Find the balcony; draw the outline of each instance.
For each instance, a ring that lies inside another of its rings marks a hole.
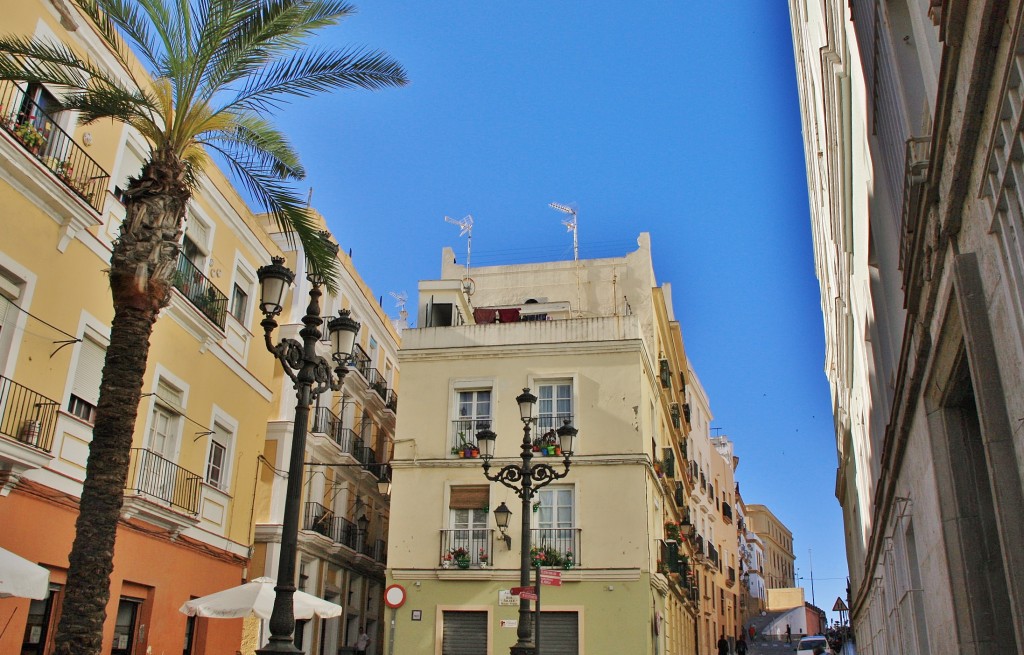
[[[202,480],[200,476],[183,468],[148,449],[132,448],[130,454],[129,470],[125,488],[126,494],[122,512],[125,519],[139,517],[149,522],[176,532],[197,523]]]
[[[313,502],[306,502],[305,507],[303,523],[303,530],[315,532],[335,541],[332,534],[332,526],[334,518],[333,511],[319,503]]]
[[[720,562],[718,550],[711,543],[707,543],[707,561],[711,564],[713,568],[720,569]]]
[[[439,555],[439,567],[444,568],[467,568],[471,566],[482,567],[489,566],[493,561],[493,529],[447,529],[441,531],[441,549]],[[465,558],[459,558],[458,553],[465,553]]]
[[[736,582],[736,574],[735,567],[728,567],[726,583],[729,588],[733,587]]]
[[[369,382],[367,371],[370,369],[370,358],[359,344],[354,344],[352,353],[349,362],[350,366],[360,373]]]
[[[223,330],[225,326],[227,303],[227,298],[184,254],[178,254],[177,269],[174,276],[173,285],[199,312]]]
[[[580,565],[582,561],[581,552],[581,530],[577,528],[544,528],[542,529],[531,529],[531,542],[534,552],[543,551],[545,556],[541,566],[560,567],[565,567],[567,560],[571,560],[570,568]]]
[[[905,286],[909,279],[909,266],[916,234],[919,209],[928,172],[931,137],[912,137],[905,142],[905,163],[903,187],[899,266],[904,272]]]
[[[26,90],[13,82],[0,82],[0,128],[16,140],[26,152],[57,177],[66,188],[98,212],[102,212],[104,196],[109,180],[109,174],[79,146],[67,132],[60,128],[53,116],[47,113],[26,95]]]
[[[357,461],[363,464],[363,469],[368,471],[375,472],[376,465],[378,464],[376,454],[373,448],[366,446],[363,439],[357,438],[354,442],[352,452]]]
[[[387,391],[387,394],[385,398],[385,408],[389,410],[393,413],[397,414],[398,394],[394,390],[389,388]]]
[[[55,431],[59,403],[0,375],[0,435],[5,438],[0,439],[0,496],[6,496],[26,471],[45,467],[52,459],[51,450]]]
[[[460,419],[452,421],[451,436],[451,455],[463,458],[470,458],[479,456],[479,451],[476,436],[477,432],[490,428],[492,419],[488,418],[479,418],[475,419]]]
[[[733,518],[732,507],[727,503],[723,502],[721,507],[723,519],[727,524],[731,524],[733,522]]]
[[[342,517],[336,517],[330,509],[317,502],[306,502],[303,519],[302,530],[319,534],[328,539],[334,543],[382,564],[386,563],[386,555],[387,549],[385,540],[378,539],[371,543],[365,543],[366,535],[362,533],[356,524]]]
[[[686,499],[684,487],[682,481],[675,481],[674,498],[677,507],[682,508],[686,507]],[[688,521],[688,509],[686,516]]]

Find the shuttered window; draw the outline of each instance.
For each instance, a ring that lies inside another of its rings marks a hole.
[[[85,334],[81,344],[70,398],[68,404],[68,412],[86,421],[92,422],[98,400],[105,354],[105,348]]]
[[[489,506],[489,487],[486,485],[478,485],[476,486],[462,486],[452,487],[450,493],[449,509],[458,510],[463,510],[482,509]]]
[[[545,655],[579,655],[579,623],[578,612],[549,612],[545,611],[541,613],[539,638],[542,651]]]
[[[475,611],[443,611],[442,655],[487,655],[487,647],[489,628],[487,612]]]

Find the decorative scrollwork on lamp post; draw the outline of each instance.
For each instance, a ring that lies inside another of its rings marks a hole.
[[[268,644],[256,653],[302,653],[294,646],[293,635],[295,625],[293,598],[295,591],[295,568],[306,436],[310,408],[315,397],[329,390],[339,391],[348,371],[345,362],[349,359],[360,324],[352,319],[348,310],[343,310],[326,325],[332,345],[333,370],[330,362],[315,351],[321,337],[320,297],[324,279],[315,273],[308,274],[310,299],[299,335],[302,341],[286,338],[274,345],[271,337],[278,326],[276,318],[282,311],[285,292],[294,280],[294,273],[284,266],[284,258],[274,257],[271,264],[261,267],[257,272],[261,287],[260,309],[264,315],[262,323],[266,347],[281,363],[285,372],[292,381],[297,395],[282,527],[275,601],[269,624],[271,635]]]
[[[483,460],[484,475],[489,480],[500,483],[514,491],[521,500],[522,511],[521,524],[522,533],[520,549],[520,586],[528,587],[531,567],[531,535],[530,528],[531,502],[539,489],[568,475],[573,451],[573,442],[578,432],[567,419],[557,431],[562,453],[564,470],[560,472],[546,463],[534,464],[531,435],[531,425],[534,421],[533,410],[538,398],[530,392],[529,388],[524,388],[522,393],[516,399],[519,406],[524,435],[521,447],[521,464],[509,464],[502,467],[494,475],[490,474],[490,463],[493,458],[497,434],[487,428],[479,431],[476,436]],[[517,641],[510,649],[511,655],[533,655],[535,651],[532,635],[530,617],[530,601],[521,598],[517,631]],[[495,511],[495,519],[507,544],[511,541],[505,534],[511,512],[504,503]]]

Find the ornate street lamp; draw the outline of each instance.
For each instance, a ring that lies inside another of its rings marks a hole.
[[[480,430],[476,435],[483,460],[484,475],[488,480],[499,482],[515,492],[520,497],[522,505],[521,526],[522,533],[520,551],[520,586],[525,587],[529,586],[531,555],[530,509],[532,500],[538,490],[556,480],[566,477],[569,471],[574,439],[578,432],[566,419],[557,431],[564,457],[563,461],[564,471],[559,472],[546,463],[532,464],[531,424],[534,420],[533,411],[537,398],[525,387],[522,394],[517,397],[524,433],[521,449],[522,464],[509,464],[502,467],[493,477],[489,472],[497,435],[489,429]],[[517,632],[517,641],[510,649],[510,655],[534,655],[535,647],[532,638],[529,600],[521,599]],[[495,520],[508,545],[511,541],[504,533],[512,513],[503,503],[495,512]]]
[[[275,318],[282,311],[285,292],[294,279],[294,274],[284,264],[284,258],[274,257],[271,264],[260,268],[257,272],[261,288],[260,308],[265,316],[261,324],[264,329],[266,347],[282,364],[297,393],[281,539],[275,601],[269,625],[271,636],[267,646],[256,653],[302,653],[294,646],[293,635],[295,625],[293,596],[296,589],[295,568],[306,435],[310,408],[315,397],[329,390],[338,391],[348,371],[345,363],[349,358],[360,324],[350,318],[348,310],[339,311],[339,316],[328,322],[328,330],[333,349],[332,358],[336,365],[332,371],[330,363],[315,351],[322,335],[320,329],[322,322],[319,303],[323,278],[313,273],[306,276],[311,285],[309,293],[310,301],[302,321],[304,327],[299,332],[302,342],[287,338],[274,345],[271,337],[278,324]]]

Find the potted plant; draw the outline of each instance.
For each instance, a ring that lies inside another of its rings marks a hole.
[[[574,558],[573,554],[571,550],[567,550],[563,557],[562,567],[564,570],[568,570],[573,569],[575,565]]]
[[[665,524],[665,534],[667,539],[676,541],[680,541],[680,530],[679,526],[676,522],[672,521],[667,521]]]
[[[451,555],[459,569],[468,569],[470,565],[470,555],[468,550],[462,546],[451,550]]]
[[[479,548],[478,558],[481,568],[486,567],[489,559],[489,556],[486,551],[484,547]]]
[[[446,569],[450,568],[453,558],[451,552],[444,554],[441,562],[442,568]]]
[[[15,127],[14,132],[15,137],[25,145],[33,154],[37,154],[46,141],[46,137],[43,132],[37,129],[32,121],[35,118],[31,116],[29,120],[19,124]]]
[[[531,558],[532,566],[553,567],[558,567],[563,566],[564,560],[562,554],[551,546],[545,546],[541,547],[531,547]]]

